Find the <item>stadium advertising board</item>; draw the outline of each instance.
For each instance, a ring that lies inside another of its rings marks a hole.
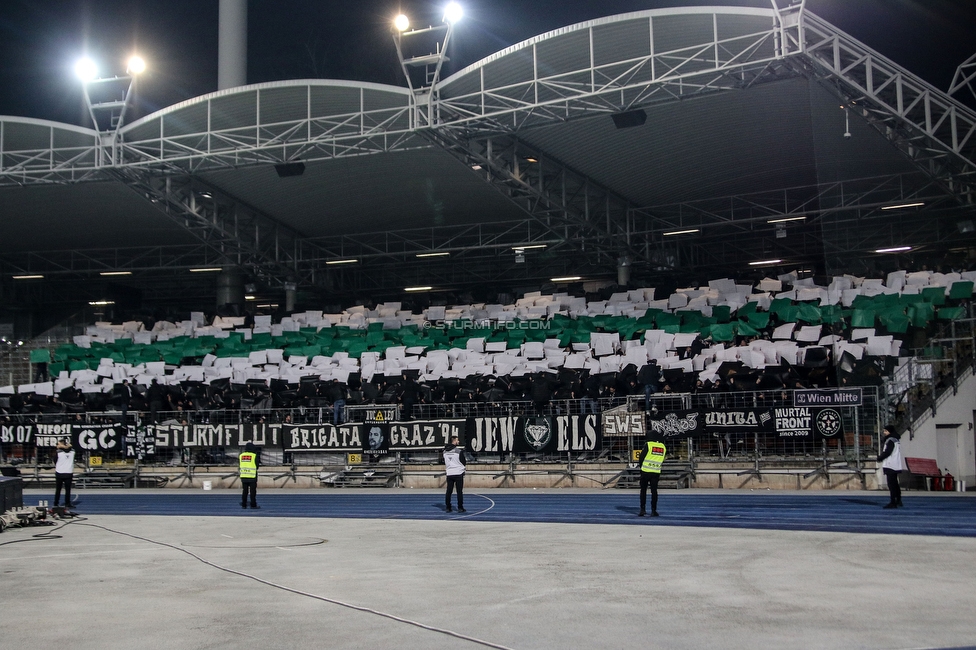
[[[797,390],[793,391],[794,407],[830,407],[853,406],[863,406],[863,391],[861,387],[851,388],[821,389]]]

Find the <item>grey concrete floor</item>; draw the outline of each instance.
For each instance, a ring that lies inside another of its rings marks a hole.
[[[56,530],[61,539],[0,545],[0,645],[6,648],[383,648],[615,648],[645,646],[669,648],[925,648],[969,645],[976,642],[976,539],[968,538],[642,526],[307,518],[98,516]],[[3,533],[0,544],[49,530],[34,528]]]

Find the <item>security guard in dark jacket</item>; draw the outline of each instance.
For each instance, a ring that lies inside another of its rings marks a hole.
[[[640,509],[638,516],[646,516],[646,501],[648,484],[651,489],[651,516],[655,517],[660,515],[657,511],[658,493],[658,487],[662,465],[666,455],[666,446],[660,440],[648,440],[638,459],[641,471],[640,486]]]

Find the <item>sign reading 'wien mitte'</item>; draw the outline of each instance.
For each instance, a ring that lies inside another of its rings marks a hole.
[[[794,407],[834,406],[861,406],[863,401],[862,388],[839,388],[835,389],[794,390]]]

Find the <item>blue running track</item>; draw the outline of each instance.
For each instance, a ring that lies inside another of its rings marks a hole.
[[[517,493],[496,490],[465,495],[467,513],[445,513],[442,495],[430,493],[344,493],[324,490],[321,494],[290,494],[286,491],[258,492],[260,510],[242,509],[238,493],[189,494],[152,494],[135,492],[85,493],[76,509],[79,515],[253,516],[421,520],[426,519],[495,522],[520,522],[709,527],[749,529],[928,535],[976,537],[976,499],[946,496],[906,497],[904,509],[883,510],[888,495],[858,494],[845,495],[753,494],[686,494],[662,493],[659,504],[660,518],[639,518],[637,492],[603,492],[591,494]]]

